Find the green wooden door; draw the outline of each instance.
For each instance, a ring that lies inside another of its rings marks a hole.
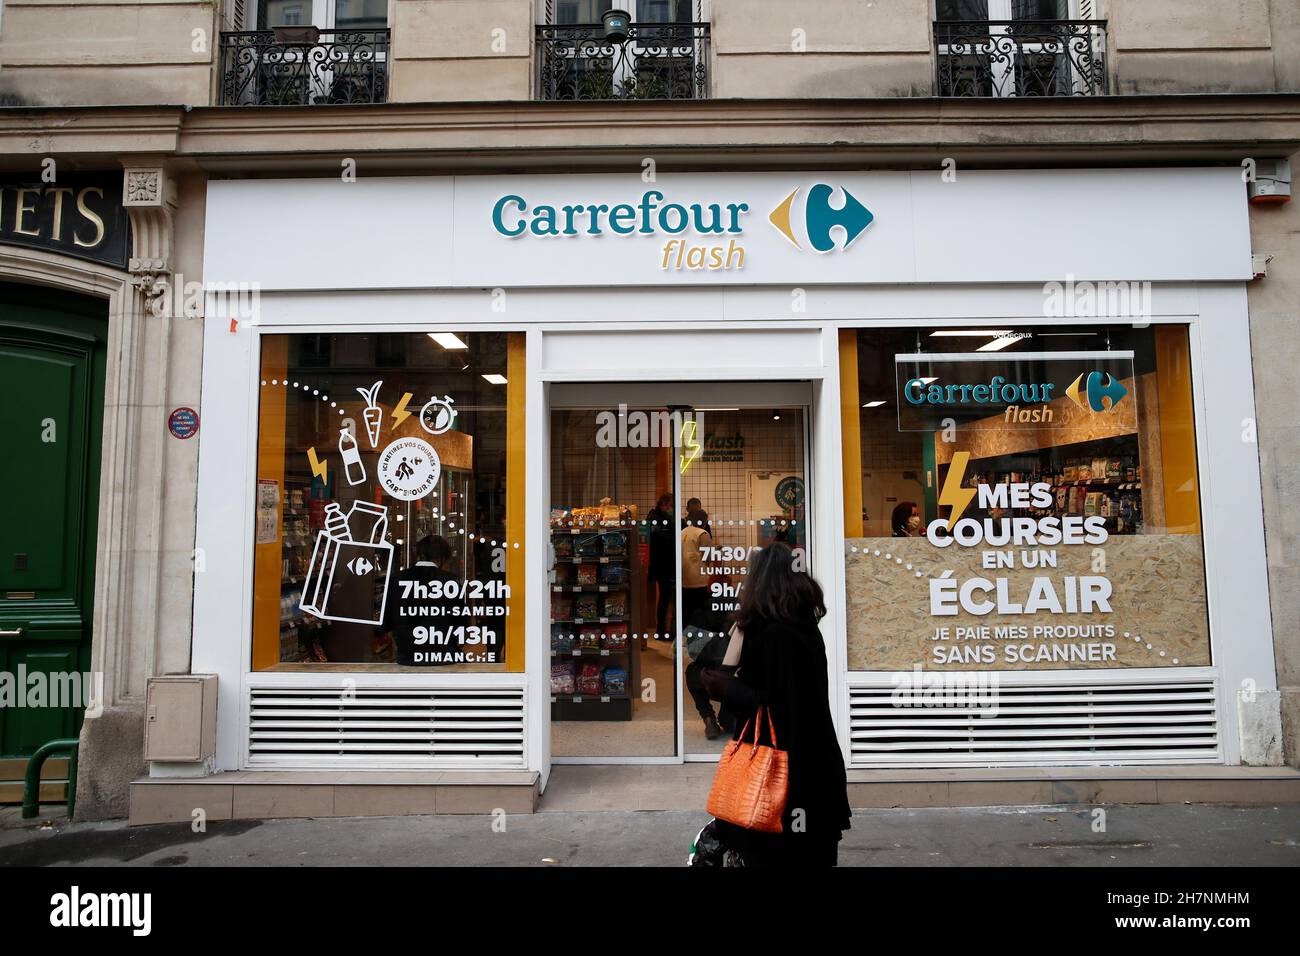
[[[35,287],[0,284],[0,511],[0,757],[24,756],[52,738],[76,736],[80,728],[90,656],[105,361],[106,304]]]

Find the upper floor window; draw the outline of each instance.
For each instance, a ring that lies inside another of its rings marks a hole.
[[[368,30],[387,28],[387,0],[264,0],[257,7],[257,29],[265,30],[282,27],[314,26],[324,29],[333,28],[337,30]]]
[[[690,0],[638,0],[634,4],[621,0],[617,3],[612,0],[556,0],[553,21],[557,25],[593,24],[600,23],[603,14],[612,9],[624,9],[633,14],[634,20],[641,23],[653,23],[692,22],[695,18],[694,3]]]
[[[546,22],[538,27],[538,97],[549,100],[674,99],[705,98],[708,94],[708,27],[700,0],[548,0],[545,11]],[[626,10],[634,17],[625,35],[607,31],[601,18],[612,9]]]
[[[382,102],[386,101],[388,58],[387,0],[231,0],[226,19],[231,29],[221,36],[222,70],[219,103],[223,105],[297,105]]]
[[[944,21],[1037,20],[1061,20],[1070,18],[1070,0],[936,0],[937,20]]]
[[[1096,20],[1094,0],[936,0],[935,38],[937,71],[936,93],[942,96],[1027,96],[1098,95],[1108,92],[1104,50],[1105,21]]]

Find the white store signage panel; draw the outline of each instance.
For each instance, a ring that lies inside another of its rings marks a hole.
[[[948,182],[939,171],[662,174],[652,183],[635,174],[378,178],[356,180],[222,181],[209,184],[205,280],[211,283],[257,283],[263,291],[285,290],[714,285],[816,285],[1040,282],[1053,279],[1137,279],[1149,281],[1247,280],[1251,273],[1245,188],[1236,169],[960,171]]]

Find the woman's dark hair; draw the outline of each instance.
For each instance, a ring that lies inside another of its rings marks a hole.
[[[915,503],[910,501],[900,503],[893,509],[891,517],[891,530],[895,533],[906,533],[909,520],[913,510],[917,507]]]
[[[673,493],[665,493],[660,495],[656,503],[656,507],[661,509],[664,508],[665,504],[671,505],[673,502]]]
[[[826,614],[822,588],[811,575],[794,569],[795,556],[790,547],[783,542],[775,541],[758,551],[751,560],[735,621],[742,631],[760,623],[804,624],[817,621]]]

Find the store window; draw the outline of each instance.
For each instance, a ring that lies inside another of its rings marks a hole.
[[[1072,669],[1209,665],[1210,659],[1188,333],[1186,326],[1091,326],[962,329],[844,330],[841,336],[849,670],[860,671]]]
[[[254,545],[253,670],[523,671],[524,379],[522,332],[436,333],[270,335],[262,336]]]

